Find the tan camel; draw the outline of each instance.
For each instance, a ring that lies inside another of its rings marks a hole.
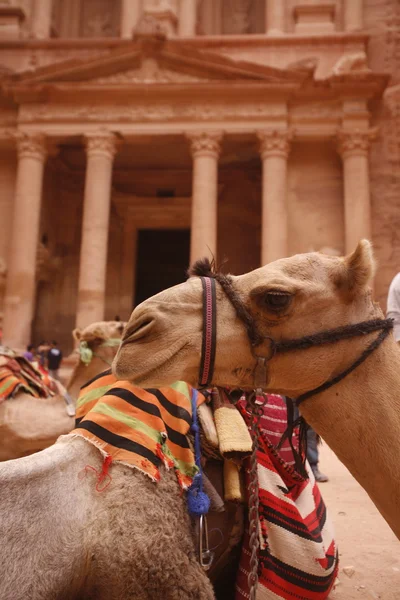
[[[127,323],[116,321],[105,321],[92,324],[83,329],[74,329],[73,336],[78,345],[77,351],[78,359],[67,383],[67,390],[75,402],[79,395],[80,389],[85,383],[106,369],[110,368],[119,346],[124,328]]]
[[[214,593],[209,579],[199,563],[193,540],[193,525],[188,515],[186,502],[173,472],[162,471],[161,481],[155,484],[143,474],[117,463],[113,464],[110,470],[112,481],[108,489],[100,493],[95,490],[97,480],[92,470],[83,477],[87,465],[101,472],[102,456],[95,447],[81,439],[64,437],[56,444],[34,455],[0,464],[0,521],[2,525],[2,543],[0,547],[0,560],[4,576],[0,580],[0,598],[7,600],[43,600],[84,598],[88,600],[213,600]],[[222,512],[209,513],[210,546],[215,546],[215,559],[210,575],[217,588],[221,586],[225,599],[229,583],[234,584],[236,563],[243,527],[243,510],[232,503]],[[121,334],[121,323],[100,323],[74,333],[76,340],[86,342],[93,354],[88,368],[81,360],[76,366],[69,383],[71,393],[78,390],[82,383],[107,368],[116,351],[116,346],[108,342]],[[222,463],[210,461],[208,473],[221,496],[223,485]]]
[[[310,424],[327,442],[367,492],[398,537],[400,532],[400,351],[391,334],[368,359],[339,383],[301,404],[301,412]],[[311,253],[279,260],[249,273],[232,278],[233,285],[263,334],[278,340],[290,340],[342,326],[382,317],[380,307],[371,300],[370,284],[375,268],[370,242],[363,240],[352,255],[342,258]],[[164,386],[179,377],[192,384],[197,384],[202,336],[202,286],[199,278],[194,277],[145,301],[135,309],[128,324],[122,345],[113,364],[117,377],[132,380],[139,386]],[[321,385],[350,366],[378,334],[374,333],[327,345],[275,355],[268,364],[265,389],[294,398]],[[253,375],[256,363],[245,328],[221,287],[217,284],[217,347],[213,384],[248,389],[254,387]]]
[[[21,457],[46,448],[55,442],[59,436],[67,433],[73,429],[75,422],[74,409],[69,411],[64,398],[65,388],[57,382],[60,389],[60,394],[52,397],[44,398],[35,398],[25,393],[20,393],[14,398],[5,401],[0,404],[0,461],[8,460]],[[111,321],[96,323],[86,327],[83,331],[75,330],[74,335],[75,339],[86,344],[89,349],[94,353],[92,359],[88,365],[78,360],[66,389],[75,402],[78,395],[80,387],[91,378],[110,366],[117,349],[125,323]]]
[[[161,481],[156,484],[139,472],[119,464],[113,465],[109,471],[113,481],[103,493],[95,492],[96,480],[93,471],[82,477],[88,464],[101,472],[102,461],[100,452],[92,445],[79,438],[63,438],[57,443],[37,454],[0,464],[0,516],[1,530],[0,561],[2,575],[0,579],[0,599],[5,600],[123,600],[212,600],[214,595],[210,581],[198,562],[192,538],[192,528],[186,506],[185,498],[172,471],[162,473]]]

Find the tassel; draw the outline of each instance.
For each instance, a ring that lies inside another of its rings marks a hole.
[[[79,350],[80,360],[87,366],[89,365],[93,357],[93,352],[89,347],[86,341],[81,341],[79,345]]]
[[[207,494],[203,491],[203,487],[201,457],[200,432],[197,417],[197,405],[198,391],[193,388],[191,401],[192,407],[192,420],[191,430],[194,436],[195,462],[199,472],[194,476],[193,481],[187,492],[187,503],[189,513],[193,516],[199,517],[208,513],[211,504],[210,499]]]
[[[210,499],[206,493],[202,491],[202,484],[201,477],[200,473],[197,473],[194,478],[192,484],[189,488],[187,492],[187,500],[188,510],[191,515],[199,517],[202,515],[207,514],[210,508]]]

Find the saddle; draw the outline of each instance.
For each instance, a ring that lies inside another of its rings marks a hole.
[[[56,384],[50,377],[36,369],[32,363],[31,363],[20,354],[4,346],[0,346],[0,403],[7,399],[15,397],[20,392],[24,392],[31,395],[36,398],[54,396],[58,391]]]

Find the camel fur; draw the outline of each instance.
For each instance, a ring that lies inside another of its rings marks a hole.
[[[75,417],[68,414],[64,397],[65,389],[61,384],[57,382],[61,394],[46,398],[36,398],[26,393],[22,392],[0,404],[0,461],[8,460],[21,457],[46,448],[55,442],[59,436],[68,433],[73,429],[75,422]],[[124,323],[111,321],[94,323],[83,330],[74,330],[75,340],[86,341],[91,349],[95,351],[98,356],[94,356],[89,366],[84,365],[79,359],[67,385],[67,390],[75,402],[81,386],[92,377],[109,367],[118,347],[101,347],[109,338],[121,338]]]
[[[400,350],[391,334],[368,359],[339,383],[307,400],[299,409],[307,421],[327,442],[367,492],[396,535],[400,537]],[[370,287],[375,268],[371,244],[363,239],[352,254],[342,258],[315,252],[278,260],[249,273],[232,277],[232,285],[253,316],[260,331],[278,341],[295,339],[339,327],[383,317],[380,307],[373,302]],[[123,342],[114,362],[115,375],[145,387],[166,385],[179,377],[193,385],[197,384],[202,340],[202,286],[199,277],[192,277],[187,282],[166,290],[147,300],[134,310],[126,328]],[[346,369],[355,361],[378,334],[373,333],[326,345],[273,356],[268,364],[265,390],[294,398],[321,385]],[[254,386],[254,373],[256,362],[245,327],[221,287],[217,285],[217,347],[213,384],[223,387],[250,389]]]
[[[192,534],[192,527],[187,511],[185,498],[181,493],[174,473],[163,471],[161,481],[156,484],[139,472],[119,464],[112,465],[110,471],[112,483],[101,493],[95,491],[96,479],[94,472],[88,471],[84,477],[86,465],[90,465],[100,472],[102,465],[101,454],[94,446],[78,438],[63,438],[60,442],[41,452],[28,457],[0,464],[0,519],[2,533],[0,551],[2,574],[0,581],[0,597],[4,600],[178,600],[211,600],[215,597],[212,586],[196,557]]]

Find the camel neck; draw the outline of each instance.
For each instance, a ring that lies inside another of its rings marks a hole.
[[[89,365],[85,365],[80,361],[78,362],[73,371],[67,384],[67,389],[71,396],[76,400],[79,395],[80,389],[84,384],[100,373],[110,368],[106,362],[100,358],[96,357],[93,357]],[[112,357],[107,356],[107,360],[111,363]]]
[[[400,509],[400,446],[399,442],[400,422],[400,351],[391,335],[367,360],[341,382],[328,390],[306,401],[301,407],[302,414],[307,421],[324,439],[367,492],[396,534],[400,537],[400,525],[398,516]]]

